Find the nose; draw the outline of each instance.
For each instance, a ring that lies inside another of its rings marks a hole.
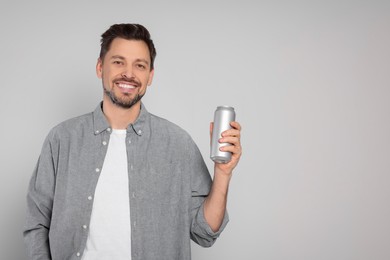
[[[121,75],[124,78],[129,78],[127,79],[133,78],[134,74],[133,76],[133,71],[131,66],[126,66],[122,72]]]

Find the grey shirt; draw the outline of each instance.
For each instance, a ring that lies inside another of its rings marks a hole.
[[[146,108],[141,103],[141,111],[136,121],[127,127],[126,145],[128,165],[132,259],[153,260],[191,259],[190,239],[207,248],[213,244],[228,222],[227,212],[219,232],[213,232],[205,220],[203,212],[203,202],[210,189],[211,177],[196,145],[186,132],[172,123],[147,112]],[[30,259],[51,259],[55,260],[72,259],[81,259],[86,243],[94,198],[94,194],[109,142],[111,128],[102,111],[101,103],[94,112],[65,121],[52,129],[45,140],[39,159],[30,182],[27,198],[27,216],[24,237]]]

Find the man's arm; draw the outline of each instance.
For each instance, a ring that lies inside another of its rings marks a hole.
[[[53,148],[50,141],[49,135],[45,141],[38,161],[30,181],[27,197],[27,212],[25,228],[23,234],[29,259],[40,260],[50,260],[51,256],[48,235],[50,226],[52,210],[55,181],[55,160],[52,152]]]
[[[236,122],[231,122],[232,129],[223,132],[219,141],[222,143],[229,143],[233,145],[220,147],[222,151],[232,152],[232,158],[230,162],[226,164],[215,163],[214,170],[214,177],[210,192],[204,203],[204,215],[206,220],[213,232],[217,232],[222,225],[226,209],[228,190],[229,185],[232,175],[233,170],[238,163],[241,156],[242,151],[240,139],[241,125]],[[212,124],[210,124],[210,134],[212,130]]]

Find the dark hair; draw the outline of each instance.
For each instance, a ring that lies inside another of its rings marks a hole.
[[[122,38],[128,40],[140,40],[146,43],[148,47],[150,55],[151,65],[151,71],[154,67],[154,62],[156,55],[156,50],[155,48],[149,32],[145,27],[139,24],[114,24],[105,32],[101,36],[101,45],[100,56],[99,56],[102,61],[105,55],[109,50],[110,46],[112,42],[115,38]]]

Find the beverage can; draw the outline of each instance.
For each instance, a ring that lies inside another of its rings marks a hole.
[[[210,157],[214,162],[219,163],[228,163],[231,159],[232,154],[233,153],[229,152],[219,151],[222,146],[232,145],[228,143],[219,143],[218,141],[222,136],[222,132],[232,128],[229,124],[235,120],[236,115],[233,107],[227,106],[218,106],[214,114],[214,121],[212,135],[210,151]]]

